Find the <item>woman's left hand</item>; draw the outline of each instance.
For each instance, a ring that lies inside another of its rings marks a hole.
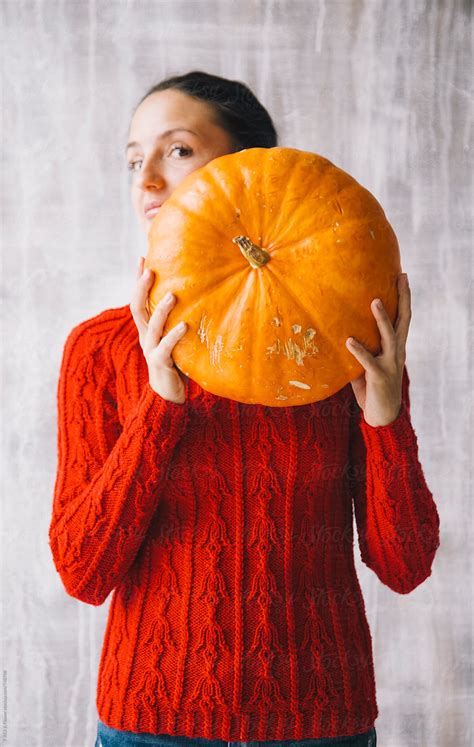
[[[358,405],[363,410],[365,422],[374,427],[388,425],[396,419],[400,411],[402,400],[402,379],[406,356],[406,342],[411,316],[411,295],[406,272],[398,276],[398,314],[394,327],[383,305],[379,309],[376,304],[377,298],[372,301],[371,308],[376,320],[381,336],[382,352],[375,357],[359,342],[352,337],[346,340],[346,346],[364,368],[364,373],[351,383]],[[352,338],[355,344],[349,343]]]

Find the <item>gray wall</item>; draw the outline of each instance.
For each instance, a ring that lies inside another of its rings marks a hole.
[[[447,747],[470,744],[469,704],[471,615],[469,545],[472,529],[469,460],[469,390],[472,355],[469,327],[472,175],[472,95],[470,88],[472,18],[469,3],[458,0],[316,0],[247,2],[158,0],[2,0],[3,94],[2,102],[3,158],[3,335],[2,400],[4,420],[3,483],[3,595],[4,687],[9,746],[82,747],[93,744],[96,726],[95,689],[99,657],[109,600],[99,609],[68,598],[53,567],[47,536],[56,463],[56,385],[63,344],[72,326],[105,308],[129,303],[138,255],[146,253],[145,237],[139,231],[128,197],[128,179],[122,154],[132,108],[148,87],[166,75],[198,68],[247,82],[273,114],[282,145],[319,152],[353,175],[378,198],[399,238],[403,267],[411,282],[413,315],[407,345],[407,364],[411,379],[412,419],[419,439],[420,459],[440,513],[442,537],[431,578],[409,595],[396,595],[361,563],[356,544],[356,560],[373,637],[380,716],[376,723],[380,747]]]

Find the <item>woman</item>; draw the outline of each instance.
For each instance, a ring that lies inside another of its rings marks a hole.
[[[348,347],[364,368],[363,375],[326,400],[305,406],[281,408],[247,405],[208,393],[173,366],[172,349],[186,332],[177,325],[162,337],[167,315],[179,298],[161,299],[150,318],[145,307],[154,276],[143,272],[142,256],[131,304],[106,310],[76,326],[66,339],[58,387],[58,468],[49,538],[55,564],[68,594],[89,604],[101,605],[113,589],[99,670],[96,701],[99,716],[96,746],[272,744],[277,745],[375,745],[377,708],[371,638],[353,558],[353,508],[355,513],[362,560],[394,591],[407,594],[428,578],[439,541],[439,517],[418,460],[417,440],[410,419],[405,347],[410,317],[410,295],[405,275],[400,276],[398,317],[394,328],[383,308],[371,307],[380,329],[384,351],[375,358],[359,343]],[[146,94],[133,114],[127,158],[131,172],[131,200],[145,233],[157,211],[147,211],[151,203],[162,204],[187,174],[218,156],[244,148],[276,146],[278,140],[270,116],[245,85],[197,71],[164,81]]]

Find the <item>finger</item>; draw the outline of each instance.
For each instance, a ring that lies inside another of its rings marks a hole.
[[[374,315],[380,332],[381,340],[382,354],[391,354],[393,355],[396,349],[396,338],[393,326],[389,316],[382,302],[380,308],[376,303],[381,299],[373,299],[371,306],[371,310]]]
[[[411,307],[411,293],[407,276],[406,277],[406,281],[399,277],[399,291],[398,312],[397,319],[394,326],[397,342],[402,346],[404,346],[406,342],[412,314]]]
[[[181,326],[181,322],[174,327],[164,336],[163,336],[156,349],[161,362],[169,367],[174,366],[174,362],[171,356],[173,348],[177,343],[187,332],[187,325],[184,321],[184,326]]]
[[[145,336],[148,326],[149,314],[147,306],[147,302],[149,290],[153,282],[153,270],[151,274],[147,276],[144,272],[140,278],[139,278],[135,286],[130,305],[130,309],[136,325],[138,329],[140,337],[140,343]]]
[[[146,338],[143,345],[144,352],[148,354],[158,345],[162,337],[167,318],[172,308],[176,301],[176,297],[172,294],[168,294],[159,300],[148,322]]]
[[[348,338],[346,341],[346,346],[366,371],[376,372],[378,370],[375,358],[361,343],[354,338]]]

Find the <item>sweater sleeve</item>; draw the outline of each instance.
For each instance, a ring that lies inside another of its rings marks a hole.
[[[433,496],[426,483],[418,455],[417,438],[410,419],[409,380],[407,369],[404,365],[402,388],[402,403],[397,419],[384,426],[373,427],[367,423],[355,399],[351,421],[350,450],[350,472],[359,545],[362,561],[373,570],[382,582],[396,592],[403,594],[411,592],[431,574],[431,568],[435,554],[440,543],[439,534],[440,522]]]
[[[136,406],[121,426],[118,418],[113,365],[108,352],[107,339],[94,318],[75,327],[65,342],[57,391],[57,442],[58,458],[49,535],[49,542],[55,566],[69,595],[92,605],[101,605],[133,563],[146,534],[163,488],[174,447],[186,428],[188,405],[172,403],[160,397],[146,381]]]

